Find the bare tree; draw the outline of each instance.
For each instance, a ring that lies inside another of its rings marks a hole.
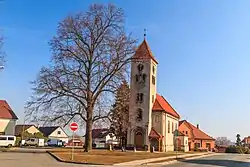
[[[106,109],[107,100],[110,96],[117,88],[125,76],[126,69],[135,50],[135,46],[136,40],[125,32],[124,23],[124,14],[123,10],[112,5],[107,6],[94,4],[90,6],[89,12],[83,13],[79,13],[75,15],[67,17],[66,19],[59,23],[57,33],[50,42],[51,49],[53,54],[51,66],[42,68],[36,80],[32,82],[34,94],[28,102],[26,108],[26,115],[33,120],[47,122],[55,121],[67,123],[68,121],[76,116],[86,123],[85,151],[90,151],[92,148],[92,127],[94,122],[102,119],[109,118],[109,109]]]
[[[227,137],[217,137],[215,141],[215,144],[219,146],[228,146],[232,143],[231,142]]]

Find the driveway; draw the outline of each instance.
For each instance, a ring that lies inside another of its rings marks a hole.
[[[215,155],[201,158],[197,159],[193,159],[182,162],[181,162],[174,164],[165,165],[165,167],[250,167],[250,155],[244,154],[243,155],[237,154],[218,154],[220,155]]]

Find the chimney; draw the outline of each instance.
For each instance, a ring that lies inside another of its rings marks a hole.
[[[199,129],[199,124],[197,124],[197,129]]]

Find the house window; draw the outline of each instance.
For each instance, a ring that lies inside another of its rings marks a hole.
[[[168,121],[168,133],[170,133],[170,121]]]
[[[155,115],[155,122],[158,123],[159,121],[159,115]]]
[[[186,134],[188,134],[188,131],[186,131]]]
[[[155,85],[155,76],[152,75],[152,84]]]
[[[142,119],[142,109],[139,108],[137,111],[137,116],[136,120],[139,121],[143,120]]]
[[[200,143],[195,143],[195,148],[200,148]]]
[[[174,123],[172,121],[172,133],[174,133]]]
[[[137,94],[136,102],[139,103],[137,102],[142,103],[143,102],[144,94],[142,93],[137,93]]]
[[[61,135],[61,131],[57,131],[57,134],[60,135]]]

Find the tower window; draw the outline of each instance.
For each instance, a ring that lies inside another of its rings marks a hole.
[[[143,71],[144,66],[141,64],[139,64],[138,67],[138,71],[141,72]]]
[[[155,76],[152,75],[152,84],[155,85]]]
[[[137,75],[134,77],[136,78],[136,82],[140,81],[139,80],[139,76]]]
[[[153,74],[155,74],[155,67],[153,65],[152,72],[153,70]]]
[[[144,94],[142,93],[137,93],[137,94],[136,102],[139,103],[137,102],[142,103],[143,102]]]
[[[137,110],[137,115],[136,119],[137,121],[141,121],[142,119],[142,110],[143,109],[139,108]]]
[[[152,103],[154,103],[154,95],[152,95]]]
[[[146,80],[146,74],[144,74],[142,75],[143,81],[144,83]]]

